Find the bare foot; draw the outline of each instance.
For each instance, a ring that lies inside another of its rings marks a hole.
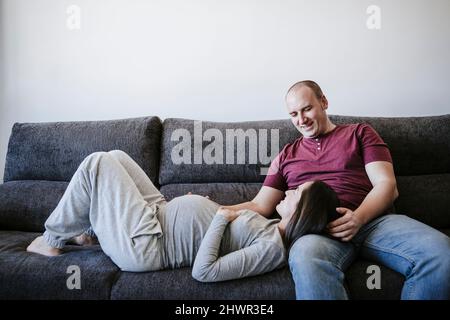
[[[56,256],[61,254],[62,250],[55,248],[52,247],[47,244],[44,239],[43,236],[40,236],[35,239],[32,242],[27,248],[26,250],[29,252],[37,253],[42,255],[49,256]]]
[[[88,235],[85,233],[71,239],[68,243],[71,243],[76,244],[82,246],[90,246],[94,245],[99,244],[97,238],[92,237]]]

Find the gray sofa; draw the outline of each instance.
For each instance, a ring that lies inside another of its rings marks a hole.
[[[244,164],[239,163],[237,156],[242,155],[241,144],[226,144],[227,129],[254,129],[258,134],[266,132],[268,137],[257,136],[268,147],[267,156],[276,149],[271,143],[271,129],[279,129],[279,149],[300,135],[288,120],[230,123],[201,122],[182,119],[167,119],[162,123],[157,116],[107,121],[43,123],[17,123],[13,126],[8,147],[4,177],[4,183],[0,185],[0,299],[295,299],[294,285],[288,267],[259,276],[220,283],[198,283],[191,277],[190,268],[144,273],[121,272],[98,246],[91,247],[67,246],[65,254],[51,259],[24,251],[32,240],[43,231],[44,222],[57,204],[77,167],[86,156],[95,151],[123,150],[136,160],[168,199],[191,192],[209,196],[219,204],[232,204],[250,200],[255,196],[264,179],[264,168],[269,165],[258,157],[257,164],[246,158]],[[394,162],[400,196],[395,204],[396,212],[409,215],[450,235],[450,115],[428,117],[382,118],[330,116],[335,124],[367,122],[375,128],[390,147]],[[399,274],[381,265],[381,290],[368,290],[366,268],[373,263],[360,258],[346,271],[346,283],[351,299],[399,299],[404,278]],[[223,164],[209,164],[195,155],[195,150],[204,150],[211,142],[201,138],[208,129],[218,129],[207,132],[223,135]],[[191,155],[185,155],[192,163],[175,164],[173,151],[180,142],[182,134],[190,136]],[[68,289],[66,282],[70,274],[66,271],[71,264],[79,266],[81,274],[81,289]],[[194,136],[194,124],[201,137]],[[255,150],[250,148],[244,153],[249,154]]]

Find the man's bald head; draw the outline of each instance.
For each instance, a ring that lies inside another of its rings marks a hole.
[[[286,98],[292,92],[294,92],[303,87],[307,87],[311,89],[314,93],[317,99],[319,100],[323,97],[323,93],[319,85],[315,82],[311,80],[304,80],[296,83],[289,88],[286,94]]]
[[[328,108],[328,102],[326,98],[318,84],[310,80],[306,80],[295,83],[286,93],[286,106],[289,114],[294,125],[305,138],[313,138],[330,131],[335,127],[328,118],[326,111]]]

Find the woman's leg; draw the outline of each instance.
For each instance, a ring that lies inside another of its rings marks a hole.
[[[144,200],[151,204],[163,205],[167,202],[164,197],[154,185],[148,176],[136,162],[126,153],[120,150],[113,150],[108,152],[126,171],[134,183],[141,194]],[[72,239],[75,244],[84,245],[89,245],[96,244],[96,236],[91,226],[82,234]]]
[[[151,204],[157,204],[159,205],[167,203],[163,196],[160,192],[154,185],[150,179],[140,166],[126,153],[120,150],[114,150],[107,152],[122,165],[137,187],[145,201]]]
[[[44,234],[44,238],[47,244],[55,248],[62,248],[66,241],[88,229],[91,224],[96,234],[104,252],[124,271],[147,271],[161,269],[162,263],[159,239],[163,233],[156,215],[159,206],[146,202],[137,187],[127,172],[108,152],[97,152],[87,157],[78,168],[60,202],[45,223],[46,230]]]

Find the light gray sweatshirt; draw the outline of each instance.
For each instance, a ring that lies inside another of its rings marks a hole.
[[[220,205],[204,197],[196,195],[187,195],[175,198],[167,203],[166,207],[158,216],[163,230],[164,244],[164,263],[166,268],[176,268],[188,266],[193,266],[192,275],[196,280],[204,282],[211,282],[235,279],[265,273],[284,266],[287,258],[282,239],[277,226],[279,219],[268,219],[255,212],[247,210],[230,223],[222,215],[215,215]]]

